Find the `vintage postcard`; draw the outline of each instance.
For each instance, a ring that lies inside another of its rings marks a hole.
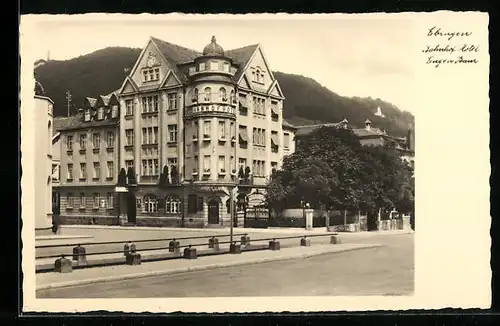
[[[489,185],[489,90],[488,15],[481,12],[440,12],[428,13],[295,15],[285,14],[222,15],[137,15],[107,14],[22,16],[20,30],[21,67],[22,233],[23,312],[82,312],[93,311],[146,312],[273,312],[358,311],[454,308],[488,308],[491,301]]]

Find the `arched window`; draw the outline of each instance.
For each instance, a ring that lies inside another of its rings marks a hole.
[[[165,202],[165,212],[168,213],[180,213],[181,211],[181,201],[179,197],[175,196],[167,196]]]
[[[156,213],[158,210],[158,203],[156,197],[153,195],[147,195],[144,197],[144,201],[143,210],[145,213]]]
[[[204,90],[205,94],[205,101],[211,101],[211,89],[210,87],[206,87]]]
[[[220,93],[220,97],[222,100],[223,101],[227,101],[227,93],[225,88],[223,87],[221,87],[219,91]]]
[[[199,92],[198,94],[198,89],[196,88],[194,88],[193,93],[192,102],[197,102],[198,100]]]

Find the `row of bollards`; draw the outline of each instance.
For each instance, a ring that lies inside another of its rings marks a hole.
[[[55,272],[64,273],[72,272],[73,264],[73,260],[77,266],[83,266],[87,265],[86,250],[80,244],[73,248],[73,252],[72,261],[68,259],[63,255],[55,261]],[[137,252],[135,244],[129,241],[124,245],[123,251],[127,265],[141,265],[141,255]],[[241,254],[241,248],[250,245],[250,237],[246,233],[241,239],[240,245],[235,242],[230,244],[229,253],[234,254]],[[197,259],[197,250],[191,244],[183,250],[183,258],[188,259]],[[180,242],[176,239],[172,239],[169,243],[168,251],[176,254],[180,254]],[[208,240],[208,248],[216,250],[220,250],[219,241],[216,237],[213,237]],[[268,249],[273,251],[280,250],[280,242],[274,239],[269,242],[269,246]],[[300,246],[310,246],[312,241],[306,236],[305,236],[300,239]],[[332,235],[330,241],[331,244],[340,244],[341,242],[339,235]]]

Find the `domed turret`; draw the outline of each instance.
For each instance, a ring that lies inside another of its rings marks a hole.
[[[210,43],[206,46],[205,47],[203,51],[203,55],[213,55],[224,56],[224,51],[222,47],[218,44],[217,44],[215,36],[212,36],[211,43]]]

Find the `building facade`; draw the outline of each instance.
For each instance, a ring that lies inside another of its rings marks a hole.
[[[45,96],[42,85],[36,81],[35,90],[35,99],[34,118],[35,124],[34,131],[37,143],[35,147],[36,166],[35,177],[35,195],[33,204],[35,208],[35,235],[41,235],[50,234],[52,227],[52,184],[51,180],[52,168],[52,141],[51,143],[53,128],[53,101],[49,98]]]
[[[150,38],[120,89],[110,95],[95,99],[87,98],[78,116],[66,118],[59,129],[60,165],[61,177],[57,187],[60,200],[61,216],[90,216],[94,218],[119,215],[112,203],[117,197],[113,192],[120,168],[134,169],[137,183],[136,191],[137,224],[185,226],[229,226],[232,204],[238,211],[250,206],[264,205],[266,186],[273,169],[280,169],[283,157],[295,151],[294,134],[295,128],[283,120],[283,94],[271,70],[260,45],[253,45],[225,52],[213,36],[211,41],[201,53],[154,38]],[[120,203],[122,213],[125,206]]]

